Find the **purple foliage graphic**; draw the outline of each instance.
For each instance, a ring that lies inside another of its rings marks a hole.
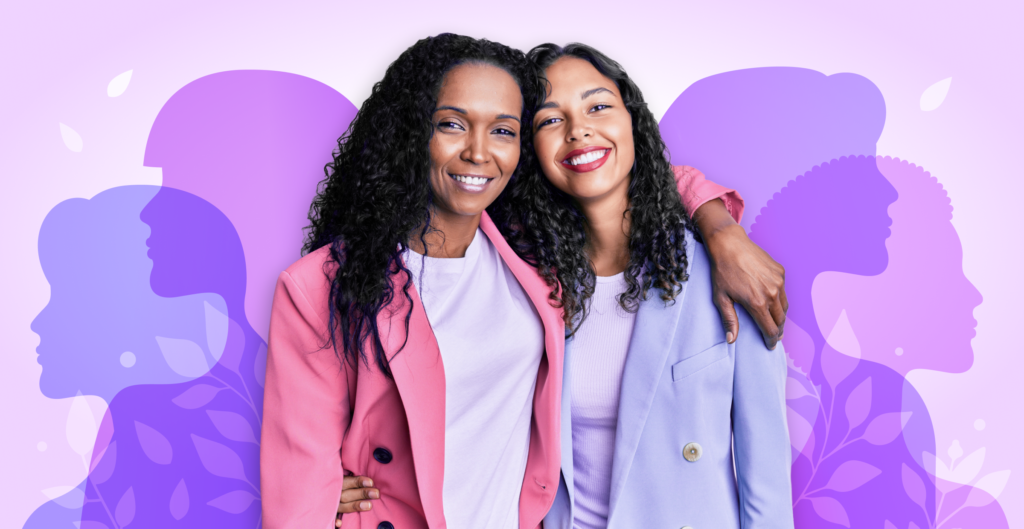
[[[56,207],[40,235],[40,253],[56,296],[32,326],[44,339],[40,348],[44,393],[58,399],[81,392],[101,395],[111,403],[96,445],[89,479],[66,496],[79,498],[76,509],[50,502],[35,513],[25,527],[53,527],[80,521],[80,527],[260,527],[259,453],[266,344],[247,318],[247,308],[265,330],[275,276],[299,255],[307,210],[333,146],[356,112],[354,106],[338,92],[314,80],[284,72],[238,71],[210,75],[185,86],[167,102],[154,124],[147,147],[146,164],[164,169],[164,187],[132,186],[109,190],[88,201],[69,201]],[[70,328],[87,327],[91,317],[99,331],[83,335],[96,353],[58,341]],[[98,362],[113,349],[115,369]],[[133,370],[119,354],[131,349]],[[78,281],[84,270],[101,281]]]

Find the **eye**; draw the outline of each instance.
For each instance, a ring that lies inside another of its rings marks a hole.
[[[594,112],[610,108],[612,107],[610,105],[602,104],[598,104],[591,108],[591,112]]]
[[[499,135],[503,135],[511,137],[515,137],[516,135],[515,131],[507,128],[496,128],[493,133]]]
[[[562,121],[562,118],[553,117],[546,120],[544,120],[539,123],[538,124],[536,128],[539,129],[547,125],[557,123]]]
[[[438,123],[437,128],[444,130],[458,131],[465,130],[460,124],[452,121],[443,121]]]

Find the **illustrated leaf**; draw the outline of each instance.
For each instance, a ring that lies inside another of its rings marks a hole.
[[[133,488],[129,487],[118,502],[114,513],[114,517],[118,525],[122,527],[131,523],[135,515],[135,498]]]
[[[82,507],[85,498],[84,491],[76,487],[66,486],[59,486],[42,490],[42,493],[59,506],[69,509],[78,509]]]
[[[113,78],[108,84],[107,93],[109,97],[117,97],[123,94],[126,90],[130,82],[133,70],[129,70],[122,73]]]
[[[171,463],[173,455],[173,451],[170,442],[161,433],[149,426],[135,420],[136,433],[143,451],[150,460],[157,464],[166,465]]]
[[[884,525],[884,529],[897,529],[897,527],[892,523],[888,520],[885,520]]]
[[[215,476],[245,480],[244,468],[240,457],[233,451],[225,445],[192,434],[191,436],[200,458],[201,462],[206,470]]]
[[[66,427],[66,434],[69,445],[78,454],[83,456],[91,451],[95,443],[97,432],[97,426],[95,418],[89,406],[86,398],[80,392],[73,398],[69,412]]]
[[[799,381],[792,377],[788,377],[786,381],[786,400],[795,400],[806,396],[810,396],[814,397],[814,395],[808,391],[804,385]]]
[[[997,499],[1005,488],[1010,474],[1010,470],[1004,470],[988,474],[979,480],[970,492],[966,501],[965,505],[971,507],[978,507],[987,505]]]
[[[211,401],[222,388],[218,388],[207,384],[196,384],[186,390],[171,401],[181,408],[188,409],[194,409],[202,407]]]
[[[208,415],[216,428],[222,435],[228,439],[241,442],[248,442],[259,445],[258,441],[249,422],[239,414],[229,411],[207,410]]]
[[[851,430],[860,425],[865,420],[869,413],[872,401],[872,390],[871,379],[869,376],[855,388],[849,395],[846,402],[845,409],[846,414],[849,424],[848,428]]]
[[[97,462],[94,468],[90,471],[89,480],[95,485],[101,484],[107,481],[110,477],[115,469],[117,457],[116,441],[112,441],[107,447],[101,457]]]
[[[235,490],[212,500],[207,504],[233,514],[239,514],[245,511],[251,505],[253,501],[257,499],[254,495],[244,490]]]
[[[862,438],[874,445],[885,445],[892,442],[900,433],[913,412],[892,412],[883,414],[874,418],[867,428]]]
[[[927,88],[922,94],[919,102],[921,110],[926,111],[931,111],[937,109],[944,101],[948,93],[951,83],[952,78],[950,77],[935,83]]]
[[[952,481],[962,484],[969,484],[979,473],[983,464],[985,456],[985,448],[982,447],[964,458],[956,467],[952,469]]]
[[[856,460],[849,460],[842,463],[835,471],[824,488],[834,490],[840,492],[845,492],[856,489],[880,474],[881,470],[867,463]]]
[[[925,508],[926,492],[925,485],[920,476],[904,463],[901,470],[903,487],[909,498],[923,508]]]
[[[265,386],[267,355],[267,348],[266,344],[261,343],[256,356],[254,367],[254,373],[256,381],[261,387],[265,387]]]
[[[805,447],[810,437],[813,430],[812,426],[805,418],[792,408],[787,406],[787,421],[789,430],[791,445],[799,452]]]
[[[73,152],[81,152],[83,148],[83,141],[81,136],[72,128],[62,123],[59,123],[60,130],[62,139],[66,147]]]
[[[210,368],[203,351],[199,345],[187,339],[176,339],[157,336],[156,340],[166,363],[177,374],[190,378],[197,378],[207,372]]]
[[[834,350],[852,358],[861,359],[861,348],[850,323],[845,309],[842,309],[838,318],[826,341]]]
[[[224,352],[227,343],[229,326],[229,320],[227,315],[223,313],[208,302],[204,301],[204,307],[206,330],[207,344],[210,353],[215,360],[219,360]]]
[[[958,440],[953,440],[950,446],[947,451],[948,456],[950,457],[950,463],[949,468],[952,469],[955,465],[955,461],[963,455],[963,451],[961,446]]]
[[[824,520],[849,528],[850,526],[848,515],[842,505],[836,499],[825,496],[810,498],[814,511]]]
[[[821,355],[821,364],[823,373],[826,380],[832,388],[836,388],[838,384],[848,376],[856,367],[860,360],[838,353],[829,346],[826,346]]]
[[[239,324],[232,319],[228,319],[227,339],[224,351],[218,361],[220,365],[225,367],[234,372],[240,374],[239,369],[240,364],[245,348],[245,333]]]
[[[919,529],[919,528],[913,521],[909,522],[908,529]]]
[[[189,494],[184,479],[182,479],[175,488],[171,495],[169,505],[169,509],[172,516],[175,520],[181,520],[187,513],[189,509]]]
[[[107,525],[101,522],[89,520],[81,522],[79,529],[110,529]]]

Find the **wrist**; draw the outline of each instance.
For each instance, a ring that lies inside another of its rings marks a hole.
[[[720,234],[729,232],[737,229],[745,235],[745,231],[738,225],[728,211],[724,203],[721,199],[716,198],[701,205],[694,213],[692,217],[694,224],[702,236],[706,241],[711,239]]]

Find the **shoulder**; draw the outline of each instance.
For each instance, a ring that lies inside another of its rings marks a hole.
[[[686,179],[700,178],[703,179],[705,175],[700,171],[692,166],[684,165],[673,165],[672,168],[676,181],[680,181]]]
[[[331,258],[329,246],[325,246],[304,256],[285,269],[280,275],[278,281],[278,288],[285,287],[294,294],[299,292],[313,307],[326,306],[330,288],[337,265]]]

